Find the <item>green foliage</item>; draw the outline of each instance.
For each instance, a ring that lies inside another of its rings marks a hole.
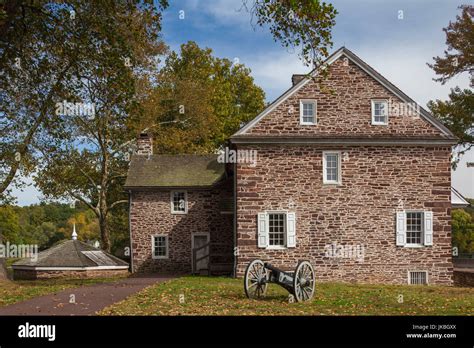
[[[462,254],[462,253],[466,253],[470,254],[474,253],[474,219],[472,215],[462,209],[454,209],[452,212],[452,232],[453,246],[458,247],[458,252]]]
[[[328,48],[332,47],[332,38],[331,31],[335,23],[335,19],[337,12],[333,6],[319,0],[265,0],[261,1],[251,0],[243,0],[244,7],[252,14],[252,18],[256,16],[256,24],[260,26],[268,26],[275,40],[280,42],[284,48],[301,49],[300,56],[306,64],[319,64],[323,57],[328,57]]]
[[[471,5],[464,5],[459,8],[462,9],[462,14],[457,16],[455,22],[450,22],[447,28],[443,29],[446,34],[446,39],[447,49],[444,53],[444,57],[434,57],[435,64],[428,64],[440,77],[435,80],[443,84],[456,75],[464,73],[470,73],[471,77],[471,86],[474,86],[474,23],[472,19],[474,15],[474,7]],[[438,100],[429,102],[428,106],[433,114],[451,130],[459,139],[458,153],[462,155],[474,145],[474,96],[471,90],[466,89],[462,91],[458,86],[451,90],[448,101],[442,101]],[[458,159],[452,165],[456,166]]]
[[[435,80],[444,84],[451,78],[458,74],[466,72],[471,73],[471,86],[474,86],[474,74],[472,74],[474,67],[474,24],[473,20],[474,12],[474,6],[470,5],[464,5],[459,7],[462,11],[461,15],[458,15],[455,22],[450,22],[448,26],[442,30],[446,33],[446,39],[447,49],[444,53],[444,57],[434,57],[435,64],[428,64],[440,77]]]
[[[94,213],[84,205],[78,204],[73,208],[66,204],[52,203],[40,203],[42,204],[22,207],[5,205],[0,206],[0,230],[3,234],[4,238],[4,242],[8,242],[18,244],[37,244],[40,250],[46,249],[59,241],[71,238],[73,228],[73,224],[76,224],[76,230],[78,234],[78,239],[85,242],[92,242],[100,239],[98,221]],[[123,248],[129,244],[127,208],[123,207],[122,209],[117,209],[114,213],[109,216],[111,222],[112,240],[112,250],[123,252]]]
[[[255,85],[249,69],[241,64],[234,64],[229,60],[216,57],[212,55],[212,50],[208,48],[200,48],[194,41],[181,45],[181,53],[171,52],[165,60],[164,66],[156,78],[157,84],[143,103],[145,117],[140,125],[140,129],[153,128],[155,143],[159,153],[206,153],[213,152],[220,146],[224,144],[228,137],[238,130],[242,122],[247,122],[256,116],[264,107],[264,93],[262,89]]]

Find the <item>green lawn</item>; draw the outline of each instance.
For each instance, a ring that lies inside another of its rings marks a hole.
[[[29,299],[31,298],[61,291],[65,289],[98,283],[115,281],[121,278],[114,278],[82,279],[66,279],[26,281],[0,281],[0,307]]]
[[[315,296],[311,302],[301,303],[288,303],[288,292],[274,284],[269,285],[266,299],[250,300],[245,297],[242,279],[187,276],[149,287],[136,294],[101,311],[99,315],[474,315],[474,289],[436,286],[354,285],[335,283],[317,283]]]

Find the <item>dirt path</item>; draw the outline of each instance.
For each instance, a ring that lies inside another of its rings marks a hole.
[[[41,296],[0,308],[0,315],[93,315],[98,311],[114,303],[118,302],[150,285],[172,279],[172,277],[149,275],[140,275],[109,283],[95,284],[82,287],[67,289],[57,293]],[[70,303],[71,295],[75,296],[75,303]]]

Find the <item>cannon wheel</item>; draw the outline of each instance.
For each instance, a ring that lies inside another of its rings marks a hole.
[[[248,298],[260,298],[264,296],[266,292],[268,284],[267,281],[267,272],[264,265],[263,261],[257,259],[251,262],[247,267],[245,272],[244,283],[245,292]]]
[[[301,261],[298,265],[294,274],[293,284],[294,294],[297,302],[308,301],[313,297],[315,288],[315,275],[314,270],[310,262],[306,261]]]

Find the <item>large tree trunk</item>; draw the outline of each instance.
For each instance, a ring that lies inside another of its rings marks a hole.
[[[105,251],[110,252],[111,247],[110,236],[108,226],[107,218],[102,216],[99,218],[100,236],[101,234],[102,247]]]
[[[0,258],[0,281],[8,280],[7,272],[6,267],[6,261],[4,257]],[[3,236],[0,232],[0,244],[4,243],[3,242]]]

